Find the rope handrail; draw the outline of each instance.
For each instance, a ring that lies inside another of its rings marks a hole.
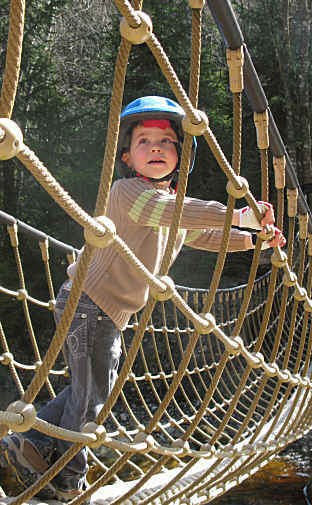
[[[291,189],[297,189],[299,193],[298,203],[300,215],[308,213],[309,217],[309,231],[312,232],[312,216],[311,211],[302,191],[298,181],[296,172],[293,166],[277,127],[273,116],[270,110],[266,96],[246,45],[235,14],[229,0],[205,0],[214,18],[217,22],[217,26],[227,47],[235,50],[243,45],[245,58],[244,61],[244,90],[247,96],[253,111],[260,113],[268,109],[269,117],[269,131],[270,149],[275,157],[279,158],[285,156],[286,158],[286,166],[287,186]]]

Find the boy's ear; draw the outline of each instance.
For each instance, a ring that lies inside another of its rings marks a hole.
[[[129,161],[130,155],[129,151],[125,152],[124,152],[121,157],[122,161],[127,164],[129,168],[131,168],[130,165]]]

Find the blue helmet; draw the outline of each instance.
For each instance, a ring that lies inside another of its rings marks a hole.
[[[120,128],[117,152],[117,160],[120,161],[122,154],[130,148],[131,135],[134,124],[141,120],[154,119],[166,119],[170,120],[172,125],[176,132],[180,143],[183,143],[184,131],[182,127],[182,120],[185,115],[183,108],[177,103],[171,99],[159,96],[146,96],[137,99],[129,103],[122,111],[120,118]],[[197,145],[196,138],[194,136],[190,164],[190,173],[193,169]]]

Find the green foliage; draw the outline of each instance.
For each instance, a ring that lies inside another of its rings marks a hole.
[[[27,0],[26,19],[21,72],[13,117],[21,127],[27,144],[75,200],[92,215],[94,210],[104,151],[115,61],[120,41],[119,27],[120,17],[112,1],[91,0],[87,2],[78,0],[74,4],[66,0]],[[285,56],[282,45],[283,12],[280,1],[267,0],[263,2],[239,0],[233,2],[249,50],[283,139],[295,152],[302,171],[310,169],[302,155],[303,133],[300,129],[302,117],[309,119],[298,86],[301,63],[300,25],[294,15],[291,20],[291,62],[286,66],[281,65],[281,58]],[[54,202],[20,163],[14,159],[0,163],[0,206],[2,210],[67,243],[80,247],[83,242],[82,230]],[[202,46],[200,88],[198,107],[207,113],[211,128],[227,159],[231,162],[233,127],[232,97],[229,88],[224,44],[205,4],[203,11]],[[184,88],[188,92],[191,51],[191,13],[186,0],[163,2],[145,0],[144,9],[152,18],[155,33],[167,54]],[[127,72],[124,104],[142,95],[158,94],[175,98],[148,47],[143,44],[132,48]],[[226,201],[226,179],[205,141],[200,137],[195,167],[189,181],[188,194],[199,198]],[[209,287],[217,255],[184,249],[172,271],[172,275],[178,283],[198,287]],[[253,115],[245,96],[243,102],[243,148],[241,174],[247,178],[256,197],[260,197],[260,159],[257,150]],[[5,316],[7,334],[14,337],[15,347],[23,350],[28,337],[22,313],[16,307],[20,305],[2,295],[0,317]],[[23,240],[25,249],[23,260],[28,290],[35,296],[47,299],[48,295],[42,281],[43,275],[37,250]],[[2,260],[0,268],[0,283],[17,290],[16,266],[9,250],[6,232],[3,228],[0,232],[0,252]],[[233,284],[243,280],[240,272],[248,270],[249,255],[231,255],[225,266],[222,283]],[[0,76],[4,73],[8,27],[9,1],[0,0]],[[47,323],[34,310],[34,319],[46,346],[54,323]],[[65,268],[57,256],[51,261],[56,290],[65,276]],[[291,108],[295,135],[291,138],[285,114]],[[301,1],[291,2],[293,13],[298,13]],[[287,87],[281,70],[287,68]],[[311,68],[308,68],[307,87],[311,82]],[[287,89],[291,107],[285,93]]]

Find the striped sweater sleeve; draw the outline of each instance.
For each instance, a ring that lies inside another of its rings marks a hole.
[[[118,191],[118,196],[121,200],[121,208],[125,209],[130,219],[138,225],[155,227],[164,226],[170,227],[175,208],[176,196],[165,191],[156,189],[149,182],[138,179],[124,179],[117,182],[115,186]],[[226,207],[219,202],[213,201],[206,201],[193,198],[185,197],[183,210],[179,227],[183,229],[191,230],[212,228],[214,229],[223,228],[226,212]]]
[[[204,230],[191,230],[187,232],[184,244],[193,248],[198,249],[207,250],[213,252],[219,252],[223,243],[223,230],[215,229],[208,229]],[[252,243],[250,240],[250,233],[246,231],[243,231],[232,227],[230,234],[228,250],[230,252],[244,251],[252,247]]]

